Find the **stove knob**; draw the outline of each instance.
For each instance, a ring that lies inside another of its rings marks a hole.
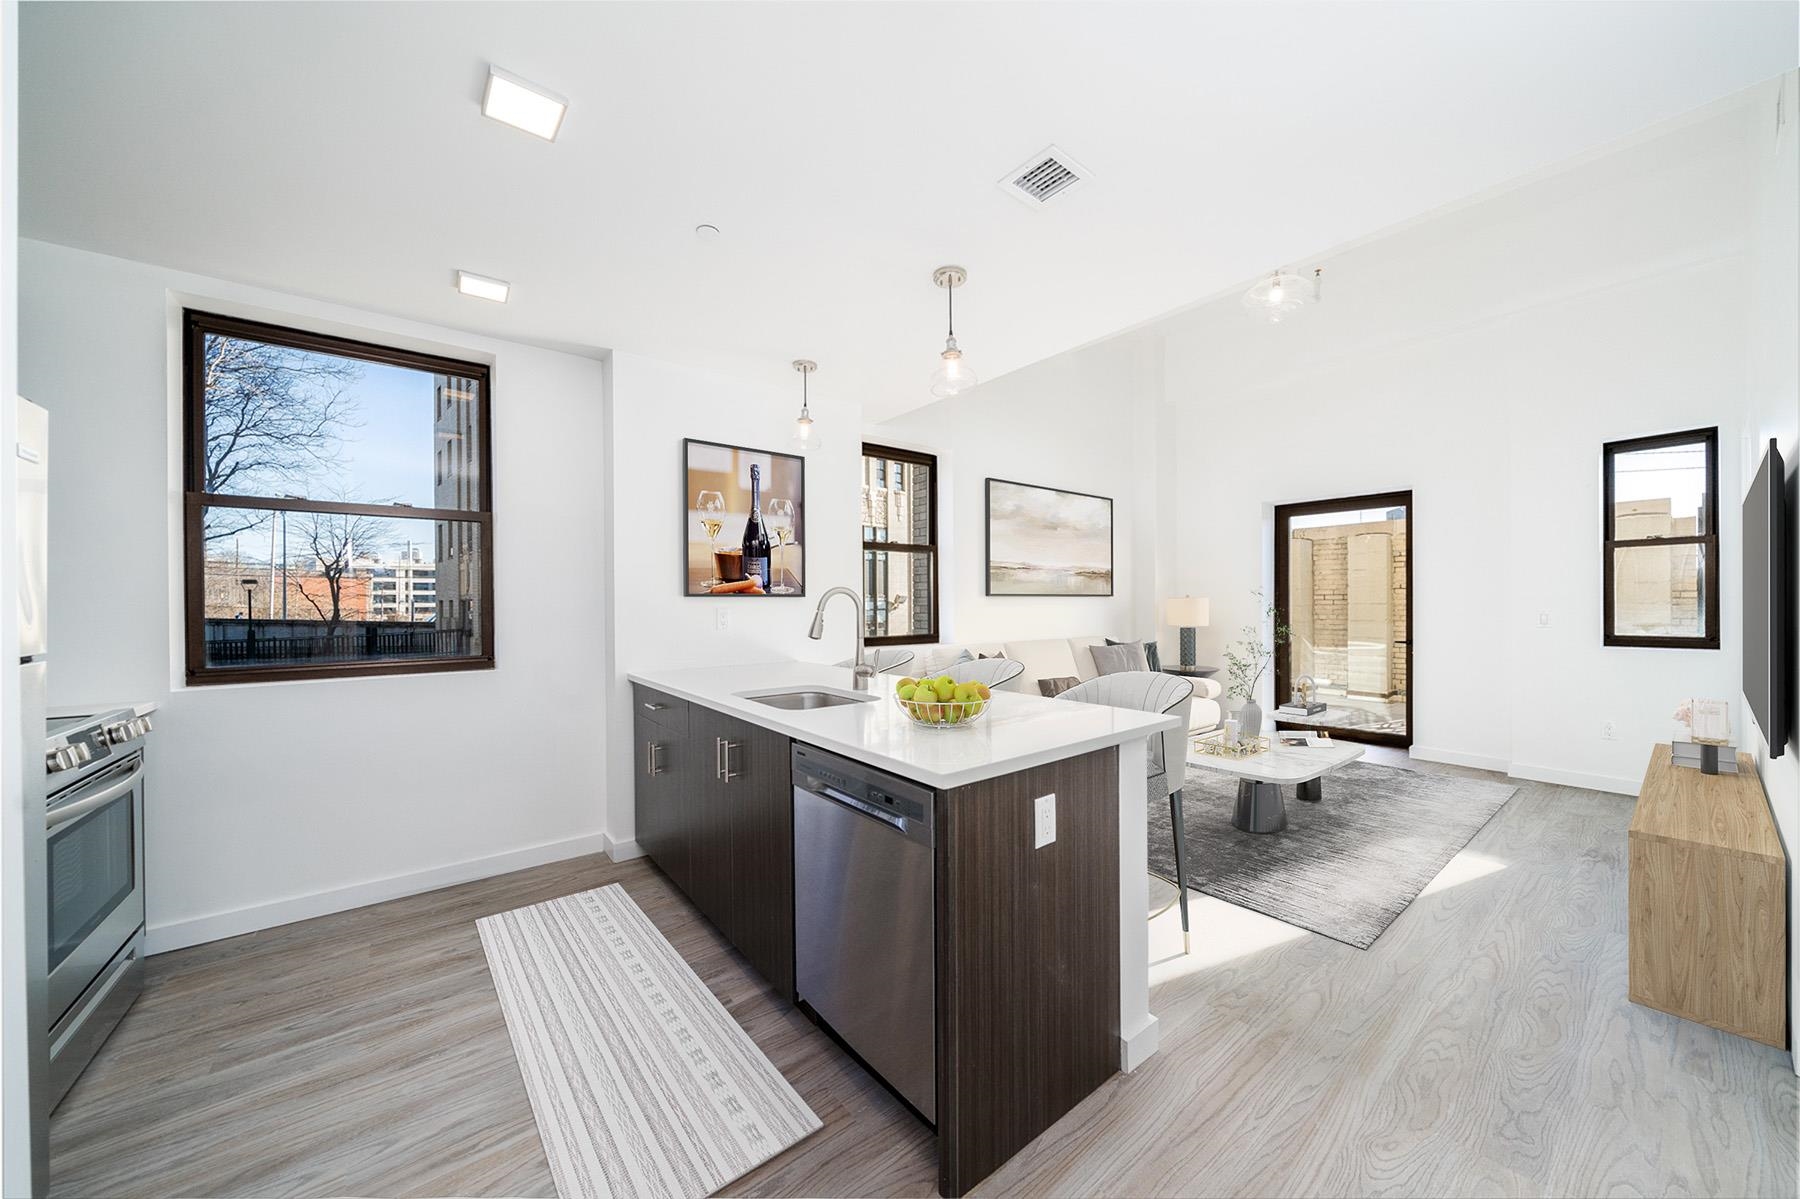
[[[146,734],[154,728],[150,717],[147,715],[139,719],[141,727],[142,734]]]
[[[92,759],[92,749],[88,743],[82,742],[71,747],[74,751],[76,760],[78,764],[85,763]]]
[[[74,767],[77,763],[72,748],[65,746],[47,754],[46,764],[48,773],[55,773],[65,771]]]
[[[109,743],[118,744],[130,739],[132,735],[128,722],[118,722],[106,727],[105,735]]]

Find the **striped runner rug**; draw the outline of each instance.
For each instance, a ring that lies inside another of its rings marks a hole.
[[[615,884],[480,919],[476,923],[560,1199],[650,1196],[698,1197],[708,1195],[822,1127],[821,1122],[620,886]]]

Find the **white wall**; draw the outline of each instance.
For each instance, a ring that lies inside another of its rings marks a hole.
[[[1748,296],[1746,416],[1740,462],[1740,480],[1747,486],[1770,438],[1775,438],[1789,471],[1786,483],[1790,518],[1790,551],[1800,563],[1800,507],[1796,507],[1795,469],[1800,463],[1800,243],[1800,72],[1790,72],[1753,91],[1746,115],[1749,156],[1749,183],[1746,191],[1749,244],[1746,278]],[[1789,925],[1800,908],[1800,753],[1791,734],[1780,758],[1772,758],[1767,740],[1751,719],[1747,703],[1743,710],[1761,776],[1789,857]],[[1789,969],[1790,1029],[1800,1029],[1800,956],[1790,944]],[[1800,679],[1800,639],[1792,647],[1791,680]],[[1777,104],[1785,118],[1777,129]]]
[[[722,598],[686,597],[682,591],[687,531],[681,442],[689,437],[786,453],[801,399],[797,374],[792,388],[771,387],[617,351],[610,361],[608,453],[602,481],[615,516],[608,571],[615,612],[610,679],[611,743],[618,748],[609,761],[607,830],[620,858],[636,853],[628,671],[799,658],[831,662],[851,656],[859,612],[845,599],[833,599],[822,641],[807,638],[812,613],[824,591],[839,584],[860,590],[860,405],[831,389],[828,361],[813,379],[812,409],[824,446],[806,460],[805,597]]]
[[[1161,354],[1159,338],[1129,335],[1058,356],[984,384],[963,396],[942,400],[868,429],[868,440],[937,454],[943,641],[997,641],[1091,634],[1157,637],[1155,548]],[[1114,594],[1110,597],[1033,597],[985,595],[985,485],[991,477],[1111,497],[1114,517]]]
[[[605,823],[597,764],[605,760],[604,687],[607,583],[602,564],[603,366],[598,361],[436,328],[48,244],[25,242],[22,261],[22,386],[53,414],[51,703],[76,704],[152,699],[163,703],[149,750],[153,773],[146,815],[148,919],[152,949],[173,947],[599,848]],[[492,362],[497,667],[494,671],[186,689],[182,683],[178,319],[184,303]]]
[[[1727,106],[1635,144],[1352,247],[1329,258],[1322,302],[1279,326],[1252,322],[1232,295],[1155,326],[1167,339],[1166,389],[1181,414],[1178,585],[1214,602],[1202,656],[1211,659],[1254,613],[1253,588],[1272,584],[1272,504],[1405,489],[1414,491],[1415,753],[1554,781],[1634,793],[1652,743],[1669,737],[1673,708],[1685,697],[1738,695],[1737,505],[1722,502],[1722,649],[1711,652],[1602,647],[1599,467],[1602,441],[1718,424],[1722,495],[1736,497],[1743,383],[1746,154],[1741,109]],[[1617,740],[1600,739],[1604,720],[1616,721]]]

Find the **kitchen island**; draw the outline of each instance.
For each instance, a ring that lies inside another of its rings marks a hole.
[[[934,730],[915,725],[893,700],[894,679],[879,677],[859,696],[849,669],[798,662],[630,673],[634,687],[637,842],[787,1001],[809,1002],[795,980],[795,805],[804,799],[789,770],[793,753],[822,751],[923,788],[933,820],[934,949],[935,1093],[912,1105],[938,1129],[941,1192],[963,1194],[1117,1071],[1133,1069],[1156,1049],[1156,1020],[1149,1014],[1145,789],[1147,738],[1178,726],[1178,718],[1001,692],[973,726]],[[812,692],[819,708],[783,708],[795,692]],[[822,865],[810,857],[797,864],[815,878]],[[852,855],[837,870],[859,870]]]

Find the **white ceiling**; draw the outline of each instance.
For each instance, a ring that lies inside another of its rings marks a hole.
[[[1249,277],[1598,146],[1794,66],[1795,4],[1705,3],[727,4],[22,4],[20,224],[25,235],[499,336],[567,347],[626,349],[792,386],[791,357],[817,358],[816,402],[855,396],[875,418],[922,404],[943,334],[943,297],[929,279],[940,262],[969,267],[957,324],[969,364],[986,379],[1166,313]],[[554,145],[482,119],[477,104],[489,61],[568,96],[572,108]],[[1001,174],[1054,141],[1096,177],[1052,207],[1032,212],[994,186]],[[510,280],[514,298],[503,308],[456,294],[456,267]],[[724,231],[710,246],[691,233],[703,221]]]

